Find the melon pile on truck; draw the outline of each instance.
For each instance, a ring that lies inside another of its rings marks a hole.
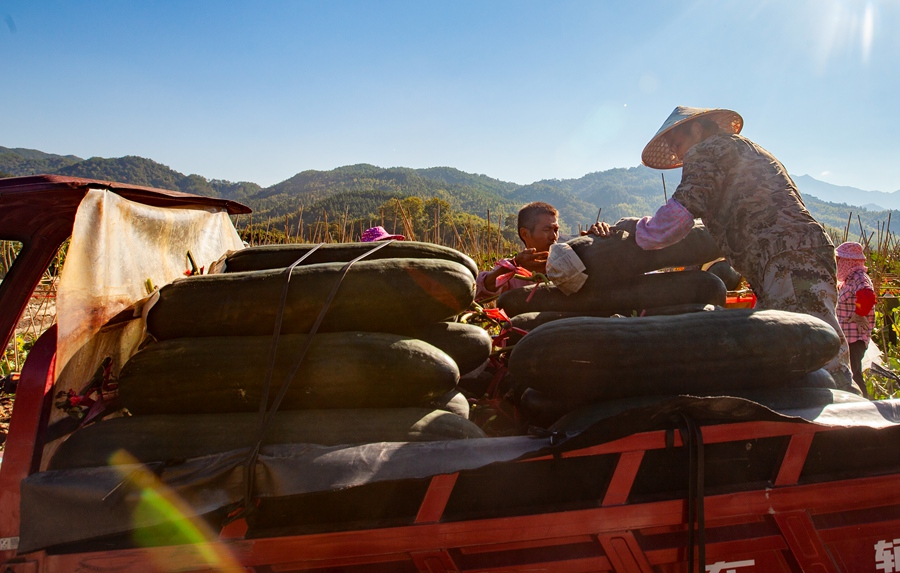
[[[497,302],[525,332],[508,354],[506,394],[522,424],[517,435],[491,436],[468,418],[467,381],[483,369],[493,350],[489,333],[462,320],[472,304],[476,268],[468,257],[447,247],[411,242],[242,248],[227,215],[249,211],[233,202],[111,182],[52,176],[0,179],[0,239],[21,242],[19,257],[0,286],[0,330],[9,338],[40,276],[62,242],[72,236],[59,294],[59,322],[37,341],[22,371],[0,475],[0,564],[9,572],[128,571],[601,571],[634,572],[719,571],[897,571],[900,567],[900,400],[868,401],[837,390],[821,368],[836,351],[837,337],[822,321],[794,313],[723,308],[726,289],[720,278],[704,270],[645,274],[665,267],[697,265],[718,257],[701,225],[671,250],[641,256],[624,235],[571,241],[590,277],[581,291],[568,297],[545,285],[506,293]],[[66,397],[90,390],[100,405],[87,412],[61,409]],[[190,259],[209,272],[193,275]]]
[[[511,317],[511,325],[530,333],[516,343],[509,357],[509,373],[521,414],[532,423],[548,426],[578,408],[600,403],[600,412],[606,412],[610,400],[634,398],[644,403],[652,398],[686,394],[698,396],[752,396],[759,401],[782,400],[792,395],[809,404],[854,399],[854,395],[837,391],[829,373],[822,368],[839,351],[839,337],[827,323],[809,315],[773,310],[724,309],[729,291],[720,276],[699,269],[702,263],[719,259],[722,255],[703,225],[697,223],[683,241],[664,249],[643,251],[625,231],[615,231],[608,237],[585,235],[568,242],[585,265],[588,278],[578,292],[567,294],[553,286],[535,285],[502,293],[496,303]],[[652,272],[674,267],[695,269],[676,272]]]

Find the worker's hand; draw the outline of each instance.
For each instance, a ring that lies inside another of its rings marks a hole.
[[[610,227],[608,223],[604,222],[598,222],[585,231],[581,231],[580,233],[582,236],[590,234],[595,235],[602,237],[606,237],[610,235]]]
[[[613,227],[614,229],[619,230],[627,231],[630,235],[634,236],[636,229],[637,222],[641,219],[634,217],[626,217],[618,220]]]
[[[539,252],[532,248],[528,248],[515,255],[513,261],[516,266],[524,268],[532,272],[546,274],[546,266],[549,255],[548,251]]]
[[[850,321],[857,325],[860,328],[865,329],[869,329],[869,322],[867,316],[860,315],[853,313],[850,318]]]

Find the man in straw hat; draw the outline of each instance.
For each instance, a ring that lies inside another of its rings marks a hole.
[[[682,168],[682,179],[672,198],[651,217],[622,219],[614,227],[629,231],[644,250],[659,249],[676,243],[687,235],[695,218],[701,218],[731,265],[747,279],[757,296],[757,307],[806,313],[822,319],[832,326],[841,339],[841,351],[826,367],[840,389],[858,392],[851,379],[848,346],[836,317],[836,278],[834,246],[822,226],[807,211],[796,186],[781,163],[766,150],[740,134],[744,121],[738,113],[725,109],[706,109],[679,106],[673,111],[643,150],[642,163],[654,169]]]

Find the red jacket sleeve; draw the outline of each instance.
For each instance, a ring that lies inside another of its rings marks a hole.
[[[870,289],[864,289],[856,292],[855,314],[863,316],[867,316],[875,304],[876,302],[876,297],[874,291]]]

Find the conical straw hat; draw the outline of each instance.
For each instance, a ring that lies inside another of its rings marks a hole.
[[[697,108],[682,106],[678,106],[669,116],[655,135],[645,147],[642,153],[642,163],[649,167],[657,169],[667,169],[676,168],[682,165],[683,158],[678,156],[670,147],[664,135],[678,125],[702,116],[707,116],[718,124],[725,131],[731,133],[739,133],[743,126],[743,119],[738,113],[727,109],[709,108]]]

